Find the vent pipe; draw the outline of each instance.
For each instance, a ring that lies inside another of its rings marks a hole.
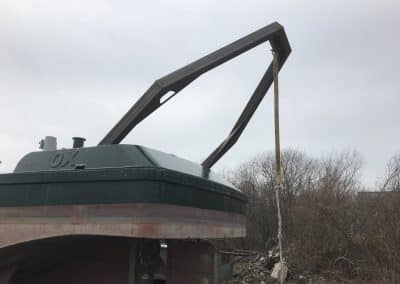
[[[74,137],[72,138],[73,140],[73,148],[80,148],[84,147],[84,143],[86,140],[85,138],[79,137]]]

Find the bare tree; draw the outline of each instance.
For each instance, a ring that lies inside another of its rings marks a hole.
[[[400,283],[400,155],[396,155],[388,161],[386,173],[379,187],[383,191],[375,193],[358,194],[363,188],[360,178],[362,158],[356,151],[345,151],[321,158],[314,159],[299,151],[289,149],[282,152],[282,166],[284,182],[281,194],[287,258],[292,273],[302,273],[321,274],[328,278],[341,282],[372,283]],[[276,237],[276,211],[273,191],[274,171],[274,157],[272,153],[261,154],[235,170],[231,180],[248,196],[249,201],[247,213],[248,236],[244,241],[244,246],[255,249],[264,249],[267,244]]]
[[[386,172],[384,178],[381,188],[382,191],[400,191],[400,154],[397,154],[390,159],[387,164]]]
[[[231,176],[231,181],[247,195],[249,201],[247,213],[248,231],[248,240],[251,246],[260,247],[268,247],[274,243],[277,228],[276,221],[276,206],[274,192],[274,177],[275,173],[274,168],[275,159],[274,154],[271,152],[259,155],[253,159],[241,165]],[[316,168],[316,161],[308,157],[303,153],[297,150],[287,149],[282,152],[282,163],[283,189],[281,193],[282,203],[282,213],[284,221],[284,227],[285,235],[289,234],[293,228],[292,211],[295,204],[296,197],[301,191],[313,186],[317,179]]]

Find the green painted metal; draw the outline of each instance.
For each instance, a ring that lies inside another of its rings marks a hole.
[[[26,155],[18,164],[14,173],[0,175],[0,206],[43,206],[77,204],[161,203],[232,212],[244,214],[245,210],[246,198],[242,193],[210,170],[191,162],[166,153],[135,145],[106,145],[94,147],[36,152]]]

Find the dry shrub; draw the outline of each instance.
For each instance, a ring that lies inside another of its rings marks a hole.
[[[364,192],[360,180],[361,158],[355,151],[346,151],[334,154],[329,157],[314,159],[301,152],[294,150],[287,150],[282,153],[284,184],[281,192],[286,254],[292,274],[303,274],[322,275],[326,278],[342,282],[344,281],[388,283],[396,283],[400,281],[400,187],[400,156],[396,156],[389,161],[387,172],[379,187],[390,191],[380,191],[373,193]],[[246,239],[236,245],[243,248],[264,250],[274,246],[276,235],[276,209],[273,191],[274,169],[274,157],[271,153],[259,156],[244,164],[230,175],[230,180],[250,198],[247,213],[248,232]]]
[[[397,192],[371,193],[366,192],[360,195],[357,201],[359,215],[356,234],[354,241],[360,249],[360,259],[362,260],[361,267],[364,272],[372,277],[379,274],[385,282],[398,283],[400,280],[399,276],[400,270],[400,260],[399,256],[400,248],[400,194]]]

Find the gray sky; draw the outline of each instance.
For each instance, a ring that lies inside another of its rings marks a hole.
[[[12,171],[19,159],[28,152],[37,150],[38,141],[46,135],[57,136],[61,147],[71,147],[73,135],[87,137],[87,145],[95,145],[151,84],[156,79],[232,41],[274,21],[278,21],[285,26],[293,51],[281,73],[281,120],[282,146],[297,148],[316,156],[355,147],[364,157],[364,179],[367,184],[373,184],[376,177],[383,174],[386,161],[394,154],[400,152],[398,117],[400,81],[398,69],[400,65],[400,0],[282,1],[100,1],[30,1],[0,0],[0,161],[0,172]],[[270,47],[263,45],[224,66],[204,75],[137,127],[122,143],[141,144],[199,162],[209,154],[228,133],[271,58]],[[272,95],[270,91],[238,143],[217,165],[216,169],[233,167],[260,152],[273,149]]]

